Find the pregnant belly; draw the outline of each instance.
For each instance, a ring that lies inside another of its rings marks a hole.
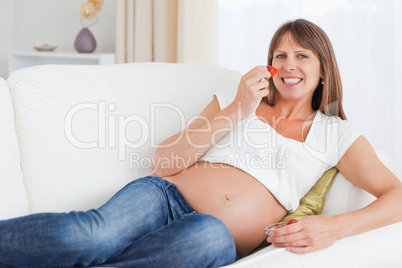
[[[197,213],[203,213],[215,216],[225,223],[229,229],[235,241],[237,250],[240,256],[244,256],[248,254],[262,242],[266,236],[264,230],[265,226],[279,221],[287,212],[264,186],[250,175],[234,167],[228,165],[204,162],[199,162],[183,172],[170,177],[163,178],[174,183],[179,190],[190,205]]]

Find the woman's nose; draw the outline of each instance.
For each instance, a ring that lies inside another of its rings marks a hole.
[[[296,69],[296,66],[293,58],[291,57],[287,57],[283,67],[285,71],[290,72]]]

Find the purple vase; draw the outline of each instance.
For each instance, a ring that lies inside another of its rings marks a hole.
[[[89,29],[87,28],[83,28],[78,34],[75,41],[75,49],[80,53],[89,53],[93,52],[96,48],[96,41],[93,35]]]

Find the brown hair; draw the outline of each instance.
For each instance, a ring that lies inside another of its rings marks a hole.
[[[320,27],[313,23],[303,19],[296,19],[298,20],[285,22],[275,33],[270,44],[268,56],[268,65],[272,65],[273,53],[278,46],[285,33],[289,33],[292,37],[294,41],[304,48],[310,50],[319,58],[323,75],[323,85],[320,81],[314,92],[311,105],[314,110],[319,110],[325,114],[331,116],[338,116],[342,119],[347,119],[343,110],[342,103],[342,97],[343,93],[341,79],[333,48],[327,35]],[[277,90],[274,84],[270,83],[269,87],[270,93],[265,99],[268,104],[272,106],[277,102]]]

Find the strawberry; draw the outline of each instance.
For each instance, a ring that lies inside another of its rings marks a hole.
[[[267,66],[267,70],[271,73],[271,77],[273,77],[278,71],[275,67],[271,66]]]

